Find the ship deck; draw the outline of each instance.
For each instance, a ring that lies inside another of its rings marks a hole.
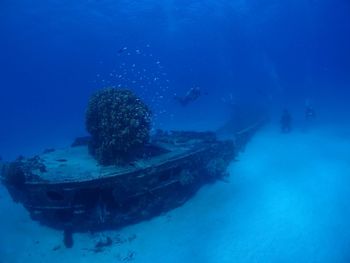
[[[36,174],[43,180],[48,183],[87,181],[121,175],[123,174],[136,172],[136,171],[161,165],[167,162],[188,156],[190,154],[195,152],[199,145],[194,146],[189,144],[183,145],[162,145],[162,153],[136,160],[125,165],[121,166],[116,165],[104,166],[99,165],[97,161],[89,154],[87,146],[71,147],[57,150],[39,155],[41,162],[45,165],[46,171],[44,172],[36,171]]]

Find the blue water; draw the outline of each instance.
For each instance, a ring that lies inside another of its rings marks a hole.
[[[241,211],[229,227],[231,235],[250,228],[245,222],[251,222],[251,232],[234,240],[233,253],[227,253],[224,261],[249,262],[294,262],[301,258],[303,262],[348,262],[349,258],[345,248],[350,242],[347,232],[349,215],[347,208],[350,194],[346,185],[350,185],[347,162],[348,148],[342,149],[341,145],[348,145],[350,65],[350,2],[346,0],[309,0],[265,1],[249,0],[157,1],[153,0],[127,1],[98,0],[56,1],[1,0],[0,5],[0,156],[5,160],[12,160],[20,154],[31,155],[50,147],[62,147],[70,144],[74,137],[86,134],[84,123],[84,115],[88,99],[93,92],[107,86],[126,87],[131,89],[150,105],[154,115],[152,128],[203,130],[216,130],[228,120],[234,103],[264,106],[271,116],[271,125],[278,131],[279,116],[284,108],[289,109],[293,117],[294,133],[301,132],[304,107],[307,102],[312,103],[318,113],[314,136],[320,140],[311,147],[322,147],[336,142],[337,148],[329,147],[329,151],[310,151],[313,165],[311,169],[305,161],[306,156],[297,151],[293,152],[294,160],[286,155],[286,172],[290,169],[291,163],[302,164],[294,176],[302,181],[287,180],[274,184],[267,184],[276,173],[274,167],[264,168],[265,173],[260,175],[261,184],[253,183],[251,187],[267,193],[266,207],[272,211],[280,208],[284,217],[269,217],[254,197],[245,196],[237,209]],[[199,86],[203,95],[185,108],[173,100],[174,94],[185,94],[190,88]],[[297,225],[283,223],[288,216],[297,220],[313,220],[306,223],[302,221],[302,231],[321,238],[310,238],[306,235],[288,235],[288,228],[296,229]],[[312,183],[301,178],[317,173],[325,160],[330,160],[326,170],[334,177],[334,182],[324,175],[320,180],[314,179]],[[255,176],[261,167],[257,166],[244,178],[230,178],[236,188],[249,187],[249,176]],[[271,136],[258,137],[262,147],[273,143],[291,145],[292,137],[279,138],[277,143]],[[194,242],[182,245],[196,250],[196,258],[203,262],[205,253]],[[250,153],[248,148],[243,157],[252,162],[261,157],[257,149]],[[305,259],[301,247],[291,249],[286,243],[298,243],[304,246],[309,260]],[[4,191],[0,198],[6,201],[5,210],[15,206]],[[326,128],[340,130],[335,137],[326,132],[321,136],[315,135]],[[271,224],[274,231],[269,237],[261,228]],[[277,257],[278,251],[288,251],[289,259]],[[279,235],[282,241],[278,250],[272,239]],[[14,255],[3,262],[22,262]],[[306,137],[299,136],[300,141],[312,138],[312,128]],[[258,218],[261,212],[261,224],[253,223],[251,218]],[[323,204],[333,216],[322,214]],[[21,217],[14,217],[13,222],[21,226]],[[325,197],[329,192],[328,185],[332,188],[331,200]],[[270,157],[276,154],[272,149],[265,149]],[[255,206],[256,214],[244,213]],[[262,246],[252,237],[257,233]],[[291,209],[294,205],[300,208],[297,214]],[[317,216],[304,217],[313,210]],[[221,262],[209,257],[206,262]],[[221,249],[213,248],[214,253],[220,254]],[[273,192],[282,199],[273,199]],[[179,257],[188,262],[191,257]],[[3,220],[10,224],[12,218]],[[277,173],[283,173],[281,166]]]

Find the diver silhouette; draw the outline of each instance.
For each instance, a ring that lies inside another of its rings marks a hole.
[[[182,106],[186,106],[190,103],[196,100],[200,97],[201,93],[201,91],[199,87],[195,87],[190,89],[189,89],[185,95],[186,96],[177,96],[175,93],[174,98],[174,99],[178,101]]]
[[[313,121],[316,117],[316,113],[313,107],[309,105],[307,105],[305,109],[305,119],[308,123],[309,122]]]
[[[292,128],[291,126],[292,120],[292,118],[288,110],[285,109],[283,112],[280,120],[281,130],[282,133],[287,133],[291,132]]]

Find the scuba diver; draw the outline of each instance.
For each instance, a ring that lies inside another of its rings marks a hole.
[[[290,132],[292,128],[291,126],[292,118],[288,110],[285,109],[282,114],[280,121],[281,127],[281,132],[284,133],[288,133]]]
[[[305,113],[305,121],[303,130],[306,131],[310,129],[313,125],[314,121],[316,117],[316,113],[314,109],[311,105],[307,104],[306,105],[305,110],[304,115]]]
[[[201,93],[201,91],[199,87],[195,87],[190,89],[189,89],[185,95],[186,96],[177,96],[175,93],[174,98],[174,99],[178,101],[182,106],[186,106],[190,103],[196,100],[200,97]]]
[[[316,114],[314,108],[312,107],[313,106],[307,105],[305,109],[305,118],[307,122],[311,122],[312,121],[316,118]]]

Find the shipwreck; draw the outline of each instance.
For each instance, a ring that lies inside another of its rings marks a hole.
[[[264,122],[260,119],[233,132],[228,138],[222,139],[215,132],[172,131],[168,132],[159,130],[150,134],[151,113],[147,106],[129,90],[106,89],[96,93],[90,100],[86,116],[86,127],[91,136],[76,139],[71,146],[63,149],[49,149],[33,157],[20,157],[14,161],[2,164],[1,179],[14,201],[19,202],[29,211],[31,218],[54,228],[73,231],[89,231],[122,226],[151,218],[183,204],[203,185],[225,178],[227,167],[245,146],[248,141]]]

